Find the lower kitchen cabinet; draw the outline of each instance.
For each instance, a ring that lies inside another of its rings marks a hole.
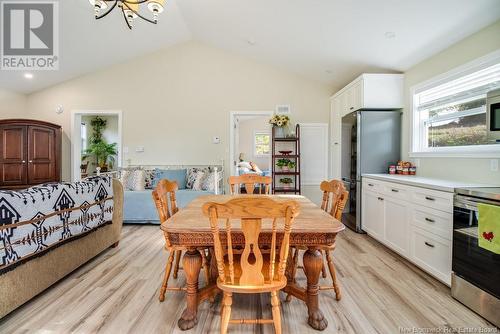
[[[453,204],[452,204],[453,194],[429,189],[392,183],[368,178],[364,178],[362,192],[362,229],[374,238],[448,285],[451,283],[451,241]],[[425,202],[421,204],[414,200],[422,196],[441,200]]]

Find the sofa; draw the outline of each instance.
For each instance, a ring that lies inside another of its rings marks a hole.
[[[177,206],[181,209],[187,205],[193,200],[200,196],[223,193],[223,173],[222,166],[218,165],[176,166],[171,165],[167,166],[130,166],[122,170],[122,176],[124,170],[135,171],[142,170],[136,173],[136,177],[132,177],[134,182],[140,182],[139,186],[135,190],[135,185],[120,176],[123,184],[125,184],[124,199],[124,224],[160,224],[156,208],[152,198],[152,191],[158,181],[163,178],[177,182],[179,189],[176,193]],[[195,176],[196,172],[201,183],[206,184],[195,190],[192,184],[196,182]],[[142,178],[144,178],[144,189],[143,189]],[[212,179],[207,179],[208,175]]]
[[[0,259],[0,318],[8,314],[108,248],[117,246],[120,239],[123,219],[123,189],[121,183],[108,176],[90,178],[79,182],[46,184],[19,191],[0,191],[0,209],[4,214],[0,223]]]

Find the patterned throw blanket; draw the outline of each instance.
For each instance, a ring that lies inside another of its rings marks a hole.
[[[53,183],[37,186],[19,191],[0,191],[0,275],[12,269],[16,266],[32,258],[39,256],[56,247],[87,234],[96,229],[112,222],[113,204],[112,177],[92,177],[80,182],[70,183]]]

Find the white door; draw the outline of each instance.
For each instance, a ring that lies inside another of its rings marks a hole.
[[[380,195],[374,192],[363,190],[362,197],[362,229],[372,236],[380,240],[384,240],[384,198]]]
[[[385,203],[384,207],[385,213],[384,217],[385,219],[385,240],[389,245],[392,248],[401,254],[408,255],[409,247],[409,214],[408,205],[406,202],[396,199],[385,197],[384,201]]]

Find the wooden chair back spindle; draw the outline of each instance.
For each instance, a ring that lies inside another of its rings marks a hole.
[[[238,176],[230,176],[228,180],[229,185],[231,194],[235,194],[239,193],[242,185],[243,185],[247,194],[253,194],[256,186],[257,185],[259,189],[259,194],[264,194],[268,195],[270,192],[270,188],[272,181],[272,177],[267,176],[263,176],[252,174],[245,174]]]
[[[154,190],[153,189],[152,195],[158,214],[161,223],[165,222],[165,221],[178,212],[175,192],[178,190],[178,185],[174,180],[173,182],[166,179],[161,179],[158,183]],[[168,247],[171,246],[168,234],[165,230],[164,233],[165,237]]]
[[[348,192],[345,187],[342,181],[338,180],[334,180],[330,181],[323,181],[320,186],[320,188],[323,192],[323,196],[322,200],[321,209],[329,213],[338,220],[341,220],[343,211],[345,207],[348,197]]]
[[[291,228],[294,218],[299,214],[299,205],[294,201],[278,202],[269,198],[246,197],[234,199],[222,204],[212,202],[206,203],[203,207],[204,214],[209,217],[212,232],[214,236],[215,253],[220,281],[226,284],[238,286],[256,287],[284,279]],[[239,281],[235,281],[235,258],[232,246],[232,222],[235,218],[241,220],[241,228],[245,238],[244,250],[239,258]],[[272,220],[271,248],[268,273],[263,272],[264,259],[258,242],[262,227],[263,218]],[[227,273],[224,257],[225,253],[223,249],[219,225],[219,219],[225,219],[228,269]],[[284,221],[283,228],[283,238],[281,243],[277,271],[275,266],[276,256],[278,223],[280,219]],[[270,277],[265,282],[265,273]]]

